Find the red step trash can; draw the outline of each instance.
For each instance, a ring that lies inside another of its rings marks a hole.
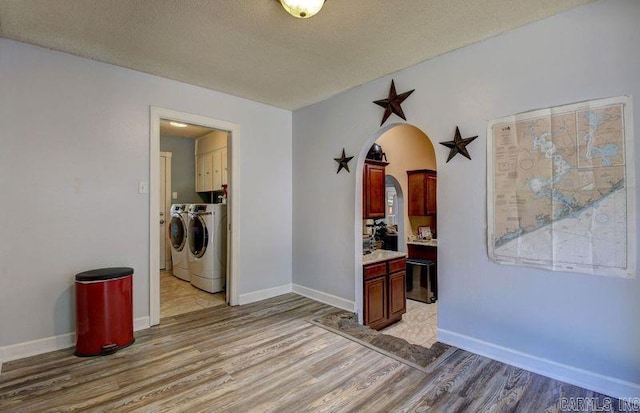
[[[96,269],[80,273],[75,276],[76,315],[76,343],[75,356],[94,356],[111,354],[122,348],[129,346],[134,342],[133,331],[132,282],[133,269],[126,267]]]

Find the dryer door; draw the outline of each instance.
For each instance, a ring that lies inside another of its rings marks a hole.
[[[208,231],[205,222],[201,216],[197,214],[189,214],[188,235],[189,246],[191,254],[197,258],[201,258],[205,254],[209,239]]]
[[[187,237],[186,227],[182,217],[178,214],[175,215],[172,215],[170,223],[170,239],[172,247],[177,251],[182,251],[185,245]]]

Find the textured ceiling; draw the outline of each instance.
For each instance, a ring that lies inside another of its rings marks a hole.
[[[165,77],[292,110],[323,100],[340,92],[452,50],[594,0],[328,0],[319,14],[309,19],[297,19],[288,15],[276,0],[0,0],[0,36],[25,42]]]

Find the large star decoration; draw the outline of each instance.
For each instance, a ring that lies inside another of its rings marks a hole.
[[[350,172],[348,164],[354,157],[354,156],[347,157],[345,153],[345,149],[343,148],[341,157],[339,158],[334,158],[335,161],[338,162],[339,166],[337,172],[338,173],[344,168],[349,174]]]
[[[389,94],[387,99],[378,100],[373,102],[378,105],[385,108],[385,111],[380,126],[382,126],[392,113],[396,114],[404,120],[406,120],[406,118],[401,107],[401,103],[410,95],[414,92],[415,89],[398,95],[395,88],[394,81],[392,80],[390,89]]]
[[[459,153],[471,160],[471,158],[466,148],[466,146],[479,136],[475,136],[468,138],[462,138],[458,127],[456,125],[456,130],[453,142],[451,141],[441,142],[439,143],[451,149],[446,162],[448,163],[455,155]]]

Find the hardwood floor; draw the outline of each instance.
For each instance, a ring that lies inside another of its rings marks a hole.
[[[439,359],[428,374],[309,323],[305,320],[337,309],[294,294],[286,295],[240,307],[217,306],[163,319],[162,325],[136,332],[136,343],[110,356],[90,358],[75,357],[69,349],[5,363],[0,374],[0,411],[23,412],[67,411],[225,412],[272,411],[282,412],[327,411],[387,412],[392,411],[497,411],[538,412],[559,410],[560,397],[602,397],[591,392],[460,350],[454,351],[445,359]]]

